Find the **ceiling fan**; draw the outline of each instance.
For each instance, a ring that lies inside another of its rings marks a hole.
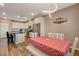
[[[56,12],[58,8],[57,4],[56,3],[52,3],[49,7],[48,10],[42,11],[43,13],[47,13],[48,14],[50,19],[52,18],[52,13]]]

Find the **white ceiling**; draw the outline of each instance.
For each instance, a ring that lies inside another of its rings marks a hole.
[[[35,15],[40,14],[38,13],[44,14],[40,11],[47,10],[48,10],[48,9],[51,4],[52,3],[5,3],[4,6],[0,6],[0,17],[3,17],[2,12],[5,12],[7,14],[5,16],[10,19],[12,19],[22,21],[20,20],[25,21],[27,21],[23,18],[25,17],[28,17],[28,19],[32,18],[31,13],[35,13]],[[58,6],[58,10],[65,8],[69,6],[74,5],[74,3],[57,3]],[[17,19],[17,16],[21,16],[21,18],[19,19]]]

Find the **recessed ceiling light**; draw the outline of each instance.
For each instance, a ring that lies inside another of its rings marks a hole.
[[[20,16],[17,16],[17,18],[20,18]]]
[[[2,17],[5,19],[7,19],[7,17]]]
[[[5,11],[4,13],[3,11],[2,15],[6,15]]]
[[[2,3],[0,3],[1,6],[4,6],[4,4]]]
[[[33,16],[36,14],[32,13],[30,14]]]

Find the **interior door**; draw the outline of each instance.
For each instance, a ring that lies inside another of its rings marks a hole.
[[[37,24],[36,24],[38,36],[40,36],[40,23],[39,23]]]
[[[33,27],[33,31],[38,33],[38,36],[40,36],[40,23],[36,24],[34,24]]]

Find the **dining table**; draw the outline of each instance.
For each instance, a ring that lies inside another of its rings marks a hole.
[[[43,52],[49,55],[50,56],[63,56],[67,55],[68,51],[69,51],[69,47],[70,47],[72,42],[66,39],[61,40],[61,39],[52,38],[48,37],[32,37],[30,38],[29,39],[29,43],[33,44],[35,47],[39,49]]]

